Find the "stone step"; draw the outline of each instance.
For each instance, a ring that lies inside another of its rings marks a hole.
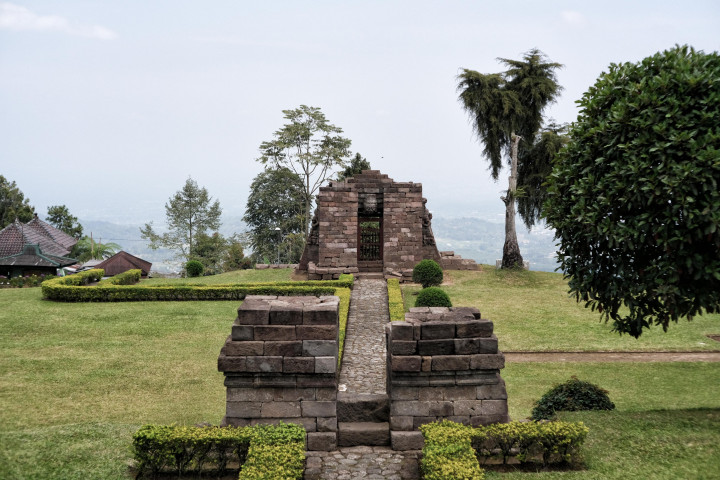
[[[390,428],[388,422],[338,422],[338,447],[366,446],[386,446],[390,445]]]
[[[354,274],[357,279],[380,279],[380,280],[384,279],[384,275],[381,268],[380,270],[376,272],[372,272],[364,271]]]
[[[389,400],[387,395],[381,394],[360,394],[339,392],[337,396],[337,416],[339,422],[387,422],[389,419]]]

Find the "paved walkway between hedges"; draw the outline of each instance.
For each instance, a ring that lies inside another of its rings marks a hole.
[[[387,287],[385,279],[362,278],[355,281],[351,296],[351,301],[339,382],[339,390],[359,394],[386,394],[386,361],[385,326],[389,321]]]
[[[360,446],[342,448],[333,452],[307,452],[307,459],[304,480],[349,480],[354,479],[419,480],[418,460],[420,451],[394,451],[389,447],[378,447]]]

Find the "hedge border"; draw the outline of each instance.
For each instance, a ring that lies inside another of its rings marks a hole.
[[[339,280],[294,282],[258,283],[218,285],[188,284],[161,285],[120,285],[101,283],[96,286],[85,286],[90,282],[99,280],[105,272],[100,269],[96,269],[43,282],[42,291],[45,298],[56,301],[69,302],[108,302],[131,301],[183,301],[214,300],[242,300],[248,295],[276,295],[280,296],[303,295],[312,295],[317,296],[334,295],[337,288],[352,288],[354,280],[353,275],[342,275]]]
[[[493,457],[501,456],[504,465],[512,455],[522,464],[535,463],[534,459],[541,459],[543,466],[556,463],[569,463],[579,457],[581,448],[590,430],[581,422],[564,422],[560,421],[546,422],[520,422],[500,423],[476,428],[444,420],[423,425],[419,427],[424,437],[423,457],[420,464],[425,480],[476,479],[484,479],[484,472],[479,463],[479,458],[483,458],[484,462]]]
[[[142,477],[146,471],[154,477],[160,472],[171,472],[180,476],[189,471],[195,471],[202,475],[204,467],[209,464],[216,464],[215,474],[227,473],[227,461],[236,460],[240,465],[239,480],[301,479],[304,471],[305,451],[305,429],[297,424],[285,424],[281,422],[279,425],[258,425],[250,427],[195,427],[167,425],[144,425],[133,434],[133,451],[138,470],[136,479]]]
[[[403,297],[399,279],[393,278],[387,280],[388,301],[390,321],[404,321],[405,317],[405,309]]]

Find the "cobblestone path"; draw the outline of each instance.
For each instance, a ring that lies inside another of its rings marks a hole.
[[[351,393],[386,394],[386,350],[384,329],[389,320],[387,290],[386,281],[382,279],[358,279],[355,284],[352,291],[351,302],[339,383],[339,390]]]
[[[409,451],[397,452],[387,447],[375,447],[361,446],[342,448],[333,452],[308,452],[304,480],[332,480],[369,479],[404,480],[415,480],[419,479],[418,464],[419,451]]]

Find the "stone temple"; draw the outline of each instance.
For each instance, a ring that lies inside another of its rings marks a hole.
[[[478,269],[475,261],[462,259],[449,252],[438,252],[431,225],[432,216],[426,207],[427,200],[422,196],[422,184],[410,182],[397,182],[376,170],[366,170],[344,181],[332,181],[329,186],[321,187],[317,199],[317,207],[312,222],[310,234],[298,268],[302,272],[307,272],[309,279],[335,279],[344,273],[381,272],[387,278],[393,277],[410,280],[414,266],[423,259],[436,260],[443,268],[460,269]]]

